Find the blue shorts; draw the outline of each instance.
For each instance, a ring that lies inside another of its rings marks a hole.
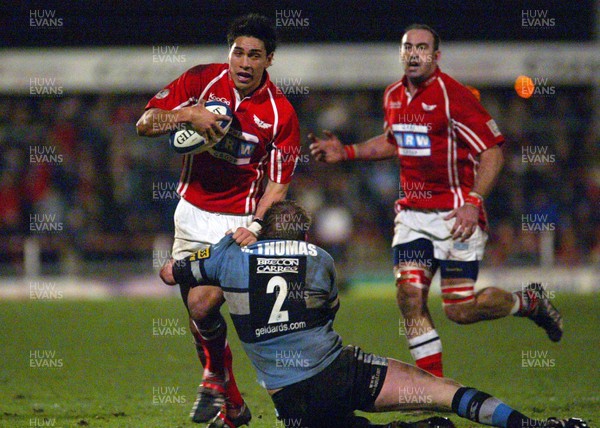
[[[285,387],[276,393],[272,395],[278,417],[286,427],[319,428],[332,428],[352,426],[353,410],[359,410],[368,411],[373,410],[374,403],[383,386],[387,372],[388,359],[372,354],[364,353],[360,348],[350,345],[345,347],[337,358],[323,371],[308,379]]]

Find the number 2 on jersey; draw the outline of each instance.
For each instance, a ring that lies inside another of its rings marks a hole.
[[[269,324],[281,322],[289,322],[289,314],[287,310],[282,311],[281,309],[284,303],[287,296],[288,290],[287,282],[283,277],[279,276],[274,276],[268,281],[266,292],[270,294],[276,292],[276,287],[279,287],[279,291],[276,297],[268,322]]]

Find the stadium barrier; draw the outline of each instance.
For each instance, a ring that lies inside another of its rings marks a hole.
[[[161,46],[94,48],[4,49],[0,53],[0,93],[22,95],[35,93],[40,87],[60,88],[62,94],[87,92],[100,93],[154,93],[187,69],[197,64],[226,61],[226,46]],[[465,43],[443,43],[440,63],[443,70],[459,80],[475,85],[514,85],[516,77],[524,74],[536,79],[551,79],[551,85],[600,85],[600,42],[566,43],[547,42]],[[279,86],[286,86],[286,81],[318,88],[383,88],[397,79],[401,70],[398,61],[398,45],[391,43],[344,44],[342,50],[338,44],[300,45],[284,45],[277,50],[274,63],[270,71],[272,79]],[[377,64],[373,68],[364,64]]]
[[[105,299],[119,297],[129,298],[134,297],[154,298],[159,297],[179,297],[179,287],[168,287],[161,282],[156,272],[109,280],[75,276],[40,276],[4,278],[0,279],[0,300],[49,300],[72,299]],[[589,266],[575,269],[571,267],[556,267],[551,269],[538,267],[487,269],[481,270],[476,289],[494,286],[515,292],[533,281],[542,283],[550,293],[561,292],[584,294],[600,292],[598,281],[600,271],[598,267]],[[366,277],[356,277],[351,283],[351,289],[361,293],[377,295],[394,293],[392,272],[388,276]],[[440,295],[438,274],[434,277],[431,294]],[[110,265],[106,268],[110,270]]]

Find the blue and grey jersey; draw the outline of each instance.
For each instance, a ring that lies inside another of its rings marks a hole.
[[[342,348],[342,339],[332,328],[335,314],[339,306],[338,294],[335,282],[335,271],[333,259],[327,252],[313,244],[302,241],[281,240],[261,241],[243,248],[239,247],[229,235],[218,243],[195,253],[182,264],[180,260],[174,267],[175,278],[181,285],[217,285],[222,288],[235,327],[246,352],[256,370],[259,383],[267,389],[276,389],[302,381],[322,371],[338,356]]]

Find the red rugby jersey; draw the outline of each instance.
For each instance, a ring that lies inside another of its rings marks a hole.
[[[221,101],[229,105],[234,117],[233,122],[225,138],[212,148],[203,153],[183,156],[183,167],[177,191],[185,200],[206,211],[231,214],[253,214],[264,191],[265,176],[274,182],[284,184],[290,182],[300,150],[299,125],[296,113],[287,99],[270,80],[266,72],[261,85],[249,96],[241,99],[230,76],[228,64],[209,64],[194,66],[154,96],[147,105],[145,109],[154,108],[172,110],[196,104],[200,99]]]
[[[388,142],[396,146],[401,168],[400,177],[404,197],[397,202],[404,208],[450,210],[464,205],[464,198],[473,188],[477,165],[476,156],[483,151],[505,141],[493,119],[477,100],[470,90],[437,68],[433,75],[418,88],[412,98],[408,92],[406,76],[386,88],[384,95],[384,124],[388,137]]]

